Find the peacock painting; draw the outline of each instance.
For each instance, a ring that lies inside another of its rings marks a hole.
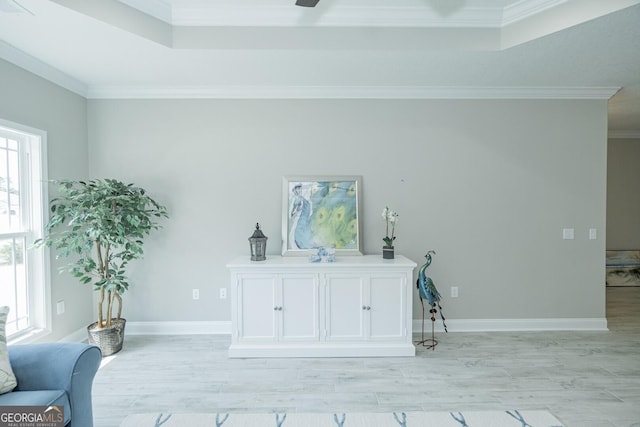
[[[445,332],[448,332],[444,317],[442,312],[442,308],[440,302],[442,298],[435,285],[432,279],[426,275],[426,271],[432,261],[432,254],[436,255],[434,250],[429,250],[425,256],[426,260],[425,264],[420,267],[418,274],[418,278],[416,282],[420,299],[423,309],[424,314],[424,300],[427,300],[430,307],[431,321],[435,322],[435,316],[439,309]]]
[[[289,182],[288,237],[288,249],[311,249],[319,247],[334,247],[338,249],[358,249],[357,188],[357,181],[353,180],[337,181],[318,181],[299,181]]]

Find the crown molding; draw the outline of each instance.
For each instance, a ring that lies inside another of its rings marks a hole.
[[[171,24],[175,26],[214,26],[299,26],[312,25],[316,27],[328,26],[333,27],[348,26],[379,27],[404,27],[457,28],[462,27],[485,28],[496,28],[501,26],[503,9],[499,8],[466,8],[445,19],[433,9],[416,6],[392,7],[370,6],[362,7],[336,5],[320,14],[310,15],[308,10],[301,8],[265,6],[258,5],[252,6],[222,7],[208,6],[174,9]]]
[[[547,10],[568,2],[570,0],[520,0],[519,2],[505,6],[502,17],[501,26],[506,26],[525,19]]]
[[[455,87],[407,86],[192,86],[170,87],[140,87],[104,86],[88,88],[87,98],[92,99],[575,99],[596,99],[609,100],[620,88],[618,87]]]
[[[351,26],[355,25],[378,26],[457,27],[499,27],[502,23],[503,7],[466,7],[444,20],[440,13],[417,2],[413,5],[386,7],[372,5],[360,6],[347,6],[334,4],[329,8],[324,9],[320,6],[314,10],[289,6],[271,6],[257,3],[250,5],[242,5],[230,3],[219,5],[204,2],[197,5],[174,7],[162,0],[116,0],[122,3],[174,26],[288,26],[307,25],[311,23],[315,26]],[[520,0],[524,2],[538,2],[542,0]]]
[[[53,83],[86,98],[88,93],[87,85],[80,81],[26,53],[5,42],[0,39],[0,58],[5,60]]]
[[[84,83],[41,61],[5,42],[0,40],[0,57],[30,72],[88,99],[176,99],[180,98],[193,99],[608,99],[619,91],[620,87],[529,87],[413,86],[272,86],[228,85],[155,87],[135,86],[88,86]]]
[[[521,0],[505,7],[476,6],[470,5],[457,10],[453,13],[445,16],[439,11],[418,2],[413,3],[406,1],[401,5],[391,7],[370,5],[355,6],[332,4],[330,8],[324,8],[320,5],[316,10],[310,10],[288,6],[273,6],[257,3],[250,5],[242,5],[230,3],[219,5],[203,2],[196,5],[176,7],[162,0],[118,0],[118,1],[149,15],[175,26],[288,26],[305,25],[311,23],[315,26],[350,26],[354,25],[379,26],[454,27],[498,28],[522,20],[571,0]]]

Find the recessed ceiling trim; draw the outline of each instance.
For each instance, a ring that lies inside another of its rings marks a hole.
[[[479,28],[501,28],[566,4],[573,4],[580,9],[609,7],[611,11],[636,3],[632,0],[627,1],[613,0],[596,0],[596,6],[587,4],[584,0],[516,0],[503,6],[480,6],[476,3],[458,8],[445,15],[435,8],[419,2],[406,1],[396,6],[378,6],[371,4],[352,6],[333,3],[329,7],[307,8],[294,7],[293,0],[288,6],[261,4],[258,0],[254,4],[226,2],[200,2],[178,6],[172,5],[170,0],[114,0],[143,12],[173,26],[245,27],[250,26],[264,27],[275,26],[339,26],[374,27],[381,26],[450,28],[472,27]]]
[[[180,49],[406,49],[440,49],[503,50],[640,2],[640,0],[602,0],[507,0],[491,3],[481,0],[469,0],[445,11],[421,0],[396,0],[389,5],[336,2],[324,8],[302,8],[281,0],[210,1],[142,0],[111,0],[100,3],[81,0],[50,0],[168,47]],[[429,31],[433,34],[401,34],[402,31]],[[292,31],[304,31],[303,36],[287,34]],[[496,34],[473,34],[484,31]],[[450,34],[434,34],[435,30]],[[346,30],[349,34],[337,34]]]
[[[363,7],[335,6],[321,13],[317,10],[302,8],[263,6],[214,7],[208,6],[174,9],[172,24],[176,26],[305,26],[350,26],[363,27],[378,26],[455,28],[463,27],[495,28],[501,26],[502,16],[502,9],[466,8],[445,19],[434,10],[423,7],[389,7],[371,6]]]
[[[170,24],[172,23],[172,5],[161,0],[118,0],[118,1],[156,18]]]
[[[90,87],[86,98],[95,99],[478,99],[482,100],[495,99],[535,99],[608,100],[621,88],[617,87],[451,87],[407,86],[193,86],[171,87],[105,87]]]
[[[525,18],[570,0],[521,0],[505,7],[495,6],[465,6],[448,15],[444,16],[434,8],[416,3],[406,2],[402,5],[391,7],[382,7],[369,4],[362,6],[345,6],[334,2],[330,7],[313,10],[306,10],[289,6],[279,6],[261,5],[258,1],[253,5],[228,3],[224,4],[202,3],[177,7],[164,0],[117,0],[120,2],[173,25],[180,26],[260,26],[305,25],[324,26],[348,25],[377,26],[471,27],[496,28]]]
[[[504,8],[501,26],[508,25],[517,22],[567,2],[570,0],[522,0],[511,5],[508,5]]]

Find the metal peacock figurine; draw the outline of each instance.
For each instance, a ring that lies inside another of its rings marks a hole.
[[[435,316],[439,309],[445,332],[448,332],[444,317],[442,313],[442,308],[440,304],[441,296],[431,278],[426,276],[426,270],[432,262],[432,258],[431,254],[435,254],[435,251],[431,250],[425,255],[426,263],[420,267],[418,274],[418,278],[416,282],[423,310],[422,337],[421,341],[416,343],[434,349],[438,342],[434,338],[434,330]],[[432,327],[432,335],[431,339],[424,339],[424,300],[426,299],[431,307],[429,311],[431,315]]]

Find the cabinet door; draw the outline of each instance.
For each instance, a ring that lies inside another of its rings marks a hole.
[[[366,311],[366,306],[363,301],[365,280],[361,275],[350,275],[328,274],[325,277],[325,317],[326,341],[362,340],[364,337],[364,318]]]
[[[255,341],[275,341],[277,332],[276,326],[277,312],[277,304],[275,299],[276,293],[276,277],[273,275],[238,275],[238,294],[238,341],[248,340]]]
[[[397,339],[406,335],[405,315],[406,299],[406,283],[404,276],[396,275],[377,275],[370,278],[369,289],[369,302],[367,305],[371,307],[367,312],[369,316],[368,321],[368,336],[373,340]]]
[[[280,303],[278,312],[280,316],[280,339],[283,341],[308,341],[313,340],[317,341],[319,337],[318,292],[319,294],[317,274],[302,274],[298,275],[290,274],[286,274],[281,277],[280,291],[281,289]]]

